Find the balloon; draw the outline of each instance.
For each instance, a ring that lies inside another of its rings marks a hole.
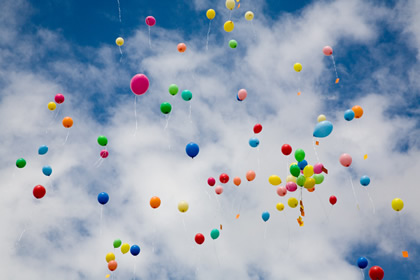
[[[314,173],[314,169],[312,165],[306,165],[303,170],[303,172],[304,176],[308,178],[309,177],[311,177]]]
[[[156,19],[152,16],[147,16],[145,20],[146,24],[149,26],[154,26],[156,22]]]
[[[63,103],[65,99],[64,97],[65,96],[59,93],[57,94],[56,94],[54,99],[57,104],[59,104]]]
[[[215,16],[216,15],[215,10],[211,9],[209,9],[208,11],[207,9],[206,15],[209,20],[212,20]]]
[[[254,133],[257,134],[261,132],[262,130],[262,125],[260,124],[256,124],[253,129]]]
[[[321,122],[326,120],[326,116],[322,114],[317,117],[317,122]]]
[[[191,91],[187,90],[183,90],[185,91],[182,91],[181,96],[183,100],[188,101],[192,99],[192,95]]]
[[[249,141],[249,145],[254,148],[258,146],[259,144],[259,140],[257,138],[253,137],[254,138],[250,138]]]
[[[213,177],[209,177],[207,181],[210,186],[214,186],[216,182],[216,181]]]
[[[370,183],[370,178],[367,176],[365,175],[361,177],[360,180],[360,184],[364,186],[368,186]]]
[[[302,69],[302,65],[299,63],[295,63],[293,67],[296,72],[300,72]]]
[[[42,171],[44,175],[49,176],[52,174],[52,168],[49,166],[43,166]]]
[[[115,260],[115,255],[111,252],[107,254],[106,257],[106,262],[108,263],[113,260]]]
[[[108,262],[108,267],[110,271],[115,271],[117,267],[118,266],[116,261],[114,260],[110,260],[112,261]]]
[[[374,266],[370,268],[369,272],[369,276],[371,279],[372,280],[382,280],[384,276],[384,272],[382,268],[379,266]]]
[[[48,147],[45,145],[43,145],[39,147],[38,152],[39,155],[43,155],[47,153],[48,151]]]
[[[296,198],[292,197],[288,199],[288,203],[289,207],[293,208],[297,207],[298,203],[298,200]]]
[[[356,120],[357,118],[361,118],[361,117],[363,114],[363,110],[360,106],[356,105],[357,106],[352,107],[352,111],[354,112]]]
[[[116,45],[121,46],[124,44],[124,39],[122,37],[118,37],[115,42],[116,42]]]
[[[20,158],[16,160],[16,165],[18,168],[22,168],[26,166],[26,160],[22,158]]]
[[[392,200],[392,208],[396,211],[398,212],[402,210],[404,206],[404,204],[403,200],[399,198],[396,198]]]
[[[167,114],[171,112],[172,107],[170,103],[166,102],[164,102],[160,105],[160,109],[163,114]]]
[[[238,92],[238,96],[239,100],[242,100],[240,101],[244,100],[247,96],[247,91],[244,89],[240,89]]]
[[[263,212],[262,214],[262,218],[264,222],[268,221],[270,217],[270,216],[269,212]]]
[[[315,187],[312,188],[308,189],[307,188],[308,192],[311,192],[315,191]]]
[[[73,123],[73,122],[72,118],[68,117],[64,117],[66,118],[63,118],[62,123],[65,128],[69,128],[72,127]]]
[[[122,244],[121,249],[121,251],[124,255],[125,254],[129,251],[130,247],[130,245],[126,243]]]
[[[178,209],[181,213],[185,213],[189,208],[189,204],[185,201],[180,201],[178,204]]]
[[[217,229],[213,229],[210,234],[211,238],[214,240],[218,238],[220,234],[220,231]]]
[[[287,182],[295,182],[296,184],[296,177],[290,174],[288,176],[287,174],[286,181]]]
[[[113,244],[114,248],[119,248],[121,246],[122,242],[120,239],[115,239],[117,240],[114,240]]]
[[[333,51],[331,47],[329,46],[325,46],[323,49],[323,51],[324,55],[328,56],[332,55]]]
[[[229,10],[233,10],[235,7],[235,1],[233,0],[226,0],[226,6]]]
[[[190,143],[186,145],[186,151],[187,155],[191,157],[192,158],[193,158],[198,155],[199,151],[199,147],[196,143],[192,142],[190,142]]]
[[[300,170],[304,170],[304,169],[308,164],[306,160],[301,160],[303,161],[298,162],[298,167],[299,165]]]
[[[226,32],[230,32],[233,31],[234,27],[234,23],[231,21],[226,21],[224,25],[224,29]]]
[[[304,150],[300,149],[296,150],[294,155],[296,160],[299,162],[303,161],[305,157],[305,153]]]
[[[237,186],[239,186],[241,183],[241,179],[239,177],[235,177],[233,180],[233,183]]]
[[[274,185],[275,186],[279,185],[282,182],[280,177],[276,175],[271,175],[268,180],[270,184]]]
[[[294,182],[288,182],[287,181],[286,186],[287,191],[293,192],[297,190],[297,184]]]
[[[355,114],[353,110],[349,109],[345,111],[344,114],[344,119],[348,121],[354,120],[353,119],[355,116]]]
[[[106,146],[108,142],[107,138],[105,136],[101,135],[102,136],[98,136],[97,141],[100,146]]]
[[[254,15],[252,11],[247,11],[245,14],[245,19],[249,21],[251,21],[254,17]]]
[[[105,205],[109,200],[109,195],[105,192],[101,192],[100,194],[99,192],[97,199],[100,204]]]
[[[326,137],[332,133],[333,127],[332,123],[328,121],[324,121],[317,123],[315,127],[313,132],[313,136],[316,137],[321,138]]]
[[[292,151],[292,147],[288,144],[284,144],[281,149],[282,153],[287,156],[288,155],[290,155]]]
[[[146,75],[142,74],[135,74],[137,75],[133,76],[130,82],[130,87],[132,91],[135,95],[141,95],[145,93],[148,90],[149,86],[149,80]]]
[[[237,100],[242,102],[241,98],[240,100],[238,95],[237,94],[236,98],[237,96]]]
[[[229,46],[234,49],[235,48],[237,48],[237,41],[232,39],[232,40],[229,41]]]
[[[283,211],[284,209],[284,204],[282,203],[277,203],[276,208],[278,211]]]
[[[277,194],[282,197],[286,195],[287,193],[287,188],[283,186],[279,186],[277,189]]]
[[[322,183],[324,179],[324,175],[322,174],[315,174],[313,177],[315,181],[315,184],[320,184]]]
[[[296,180],[297,185],[302,186],[300,187],[304,186],[306,179],[306,177],[301,174],[301,176],[300,174],[297,178],[297,182]]]
[[[47,106],[49,110],[53,111],[54,110],[56,109],[56,103],[52,102],[49,102]]]
[[[310,189],[314,187],[316,183],[315,179],[311,177],[306,177],[305,181],[303,186],[307,189]]]
[[[130,249],[130,253],[134,256],[137,256],[140,252],[140,247],[137,245],[132,245]]]
[[[349,167],[351,165],[352,161],[352,157],[348,154],[345,154],[345,153],[341,155],[339,159],[340,163],[345,167]]]
[[[255,179],[256,175],[256,174],[253,170],[249,170],[246,174],[246,177],[248,181],[253,181]]]
[[[337,199],[333,194],[331,197],[330,195],[329,201],[331,205],[335,205],[337,201]]]
[[[168,89],[170,94],[174,96],[177,94],[179,89],[177,85],[176,84],[172,84],[168,87],[170,88]]]
[[[219,178],[220,182],[224,184],[226,184],[229,180],[229,176],[227,174],[223,173],[219,176]]]
[[[292,164],[290,167],[290,171],[291,175],[295,176],[293,177],[298,177],[300,173],[300,169],[298,165],[296,164]]]
[[[215,190],[216,194],[220,195],[221,194],[223,193],[223,187],[219,185],[217,186],[216,186]]]
[[[368,261],[365,257],[361,257],[357,260],[357,264],[360,269],[363,269],[367,267],[368,265]]]
[[[100,156],[103,158],[107,158],[109,156],[109,152],[105,149],[103,149],[102,151],[101,149]]]
[[[203,234],[199,233],[198,232],[195,236],[195,242],[200,245],[204,243],[203,242],[205,241],[205,238]]]
[[[150,206],[154,209],[158,208],[160,206],[161,202],[160,198],[156,196],[155,196],[151,198],[150,201]]]
[[[324,167],[322,163],[317,163],[313,166],[314,172],[315,174],[319,174],[323,172],[322,171]]]
[[[186,47],[187,48],[185,43],[180,43],[177,45],[177,49],[180,53],[184,53],[186,51]]]
[[[35,186],[33,190],[33,194],[35,198],[40,199],[45,196],[46,192],[46,190],[42,185],[39,185]]]

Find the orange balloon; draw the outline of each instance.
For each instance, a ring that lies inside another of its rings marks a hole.
[[[241,183],[241,179],[239,177],[235,177],[233,180],[233,183],[237,186],[239,186]]]
[[[255,179],[256,175],[254,171],[253,170],[249,170],[246,175],[247,180],[249,181],[253,181]]]
[[[363,114],[363,110],[360,106],[356,105],[357,106],[352,107],[352,110],[355,114],[355,118],[360,118]]]
[[[159,197],[155,196],[151,198],[150,201],[150,206],[155,209],[159,207],[161,203],[161,201]]]
[[[62,122],[62,123],[65,128],[69,128],[72,127],[73,123],[73,122],[72,118],[68,117],[65,117]]]
[[[110,260],[112,261],[108,262],[108,267],[110,271],[112,271],[116,270],[117,266],[117,262],[114,260]]]
[[[186,46],[184,43],[179,43],[177,47],[178,51],[182,53],[185,52],[187,47]]]
[[[306,189],[310,192],[314,192],[315,191],[315,187],[313,187],[309,189]]]

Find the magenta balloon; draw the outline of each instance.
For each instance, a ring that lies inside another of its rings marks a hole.
[[[342,154],[339,159],[340,163],[345,167],[349,167],[351,165],[352,161],[352,157],[348,154]]]
[[[130,87],[133,93],[137,95],[141,95],[145,93],[148,90],[149,86],[149,81],[146,75],[142,74],[137,74],[131,79],[130,86]]]
[[[329,46],[325,46],[323,49],[323,53],[327,56],[328,56],[332,55],[333,51],[331,47]]]
[[[286,187],[282,186],[279,186],[277,189],[277,194],[280,196],[285,196],[287,194],[287,190]]]
[[[100,156],[103,158],[107,158],[109,154],[110,153],[106,150],[102,150],[100,153]]]
[[[156,19],[152,16],[147,16],[145,20],[146,24],[149,26],[154,26],[156,22]]]
[[[315,174],[319,174],[323,172],[322,171],[323,167],[324,167],[322,163],[316,163],[313,167],[314,172]]]
[[[286,185],[286,189],[291,192],[293,192],[297,190],[297,184],[295,182],[291,181],[289,182],[287,182]]]
[[[65,99],[63,95],[59,93],[58,94],[57,93],[55,97],[55,101],[58,105],[59,104],[63,103]]]
[[[215,178],[211,177],[209,177],[207,182],[209,182],[207,183],[211,186],[214,186],[216,182]]]
[[[223,187],[219,185],[217,186],[216,186],[215,190],[216,194],[220,195],[223,191]]]
[[[247,96],[247,91],[244,89],[240,89],[238,92],[238,97],[240,100],[244,100]]]

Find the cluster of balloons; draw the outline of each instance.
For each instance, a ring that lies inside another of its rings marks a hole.
[[[164,102],[160,104],[160,109],[163,114],[169,114],[172,110],[172,105],[168,102]],[[187,89],[182,91],[181,96],[184,101],[190,101],[192,98],[192,92],[189,90]],[[173,96],[177,95],[177,94],[179,90],[178,86],[175,84],[171,84],[168,89],[169,93]]]
[[[197,233],[194,238],[196,243],[199,245],[203,244],[205,240],[205,236],[201,233]],[[214,240],[215,240],[220,236],[220,232],[217,228],[213,228],[210,233],[210,237]]]
[[[108,144],[108,140],[105,136],[101,135],[99,137],[98,135],[97,141],[100,146],[105,147],[105,148],[100,151],[100,154],[101,158],[107,158],[109,154],[108,150],[106,148],[107,142]]]
[[[232,32],[234,28],[234,24],[232,20],[229,19],[229,20],[225,22],[224,26],[224,30],[227,32]],[[235,7],[236,5],[235,0],[226,0],[225,5],[228,10],[232,11]],[[254,16],[253,12],[249,11],[248,10],[245,14],[245,19],[248,21],[253,21],[251,20],[255,17]],[[210,19],[208,15],[206,16]]]
[[[49,110],[53,111],[55,110],[57,106],[56,104],[62,104],[64,101],[65,100],[64,95],[61,94],[61,93],[57,93],[59,94],[56,94],[55,99],[54,97],[55,102],[51,101],[52,102],[49,102],[47,106]]]
[[[139,255],[140,251],[141,251],[139,246],[138,245],[134,245],[130,246],[127,242],[123,244],[121,240],[120,239],[116,239],[115,241],[114,239],[113,245],[114,249],[116,249],[120,248],[122,254],[127,254],[130,250],[131,256],[135,256]],[[116,270],[118,266],[117,262],[115,261],[116,257],[114,253],[113,252],[109,252],[105,257],[105,259],[108,264],[108,268],[111,272]]]
[[[363,110],[361,106],[357,105],[355,106],[353,106],[352,109],[349,109],[344,112],[344,118],[346,121],[350,121],[354,119],[355,118],[357,119],[362,117],[363,113]]]

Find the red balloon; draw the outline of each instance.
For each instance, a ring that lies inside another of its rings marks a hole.
[[[208,180],[209,181],[207,181],[210,186],[214,186],[216,182],[216,181],[213,177],[209,177]]]
[[[284,144],[281,149],[282,153],[285,155],[290,155],[292,151],[292,147],[288,144]]]
[[[200,233],[197,233],[195,237],[195,242],[200,245],[203,244],[203,243],[205,239],[204,235]]]
[[[333,205],[335,205],[337,201],[337,199],[333,194],[331,197],[330,195],[329,202]]]
[[[221,183],[226,184],[229,180],[229,176],[226,174],[224,173],[220,175],[219,179]]]
[[[112,271],[116,270],[116,269],[118,265],[116,261],[114,260],[110,260],[112,261],[108,262],[108,267],[110,271]]]
[[[45,196],[46,192],[46,190],[42,185],[39,185],[35,186],[33,190],[33,194],[35,198],[40,199]]]
[[[63,95],[61,93],[57,93],[59,94],[56,94],[55,98],[55,102],[58,104],[59,104],[63,103],[65,99]]]
[[[371,279],[372,280],[382,280],[384,276],[384,272],[382,268],[379,266],[374,266],[370,268],[369,272],[369,276]]]
[[[262,130],[262,125],[260,124],[256,124],[253,129],[254,133],[257,134],[261,132]]]

